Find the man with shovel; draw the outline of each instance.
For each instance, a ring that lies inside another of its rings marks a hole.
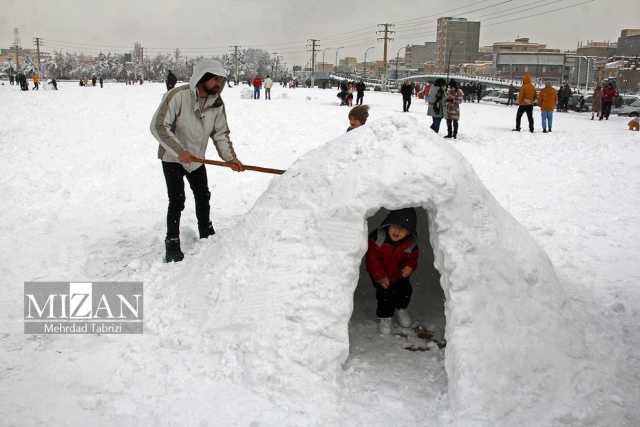
[[[158,157],[162,160],[162,167],[166,182],[169,201],[167,216],[167,232],[165,242],[166,251],[165,262],[179,262],[185,257],[180,248],[179,227],[181,213],[184,208],[185,197],[183,177],[186,177],[194,195],[200,239],[216,234],[210,219],[210,197],[205,166],[200,159],[204,159],[209,137],[213,141],[219,155],[232,170],[239,172],[244,171],[245,167],[237,158],[230,139],[224,104],[220,95],[225,85],[225,70],[218,60],[207,60],[198,63],[195,67],[189,84],[176,87],[165,94],[152,120],[150,130],[159,143]]]

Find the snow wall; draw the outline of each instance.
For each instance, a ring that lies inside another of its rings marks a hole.
[[[367,218],[381,208],[424,207],[430,215],[429,231],[446,301],[446,365],[452,421],[460,425],[563,425],[571,420],[572,364],[584,355],[583,334],[578,326],[572,324],[565,309],[568,300],[548,258],[521,225],[497,203],[462,156],[451,145],[412,117],[391,117],[374,122],[346,134],[300,157],[283,176],[276,177],[248,214],[181,265],[178,273],[161,284],[178,309],[168,314],[165,307],[150,304],[148,328],[160,334],[180,335],[180,341],[203,353],[212,375],[231,380],[266,396],[297,415],[333,412],[339,399],[342,365],[349,353],[348,327],[361,260],[367,249]]]

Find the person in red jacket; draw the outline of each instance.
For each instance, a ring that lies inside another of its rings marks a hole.
[[[419,253],[416,235],[416,211],[412,208],[400,209],[402,210],[391,211],[381,226],[369,236],[368,250],[366,256],[366,265],[376,291],[377,307],[376,314],[379,319],[379,332],[385,335],[390,334],[392,317],[395,312],[399,325],[408,328],[411,324],[411,319],[407,310],[411,298],[412,288],[409,279],[417,267]]]
[[[602,112],[600,116],[599,120],[605,119],[608,120],[614,100],[620,95],[614,86],[613,83],[609,82],[602,91]]]
[[[262,81],[261,77],[258,75],[253,79],[252,84],[254,88],[254,99],[260,99],[260,94],[262,86]]]

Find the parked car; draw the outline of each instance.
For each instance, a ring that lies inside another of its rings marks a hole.
[[[579,112],[590,111],[590,105],[588,110],[587,108],[586,101],[586,97],[579,93],[573,95],[569,98],[568,105],[568,109],[570,110]]]
[[[509,101],[509,96],[508,92],[502,92],[496,97],[495,102],[499,104],[508,105]]]
[[[619,108],[616,113],[620,116],[629,116],[635,113],[639,116],[640,116],[640,99],[638,99],[629,105],[625,105]]]
[[[488,89],[482,99],[482,101],[491,102],[498,102],[499,97],[504,94],[508,93],[503,89]]]
[[[612,114],[616,114],[620,115],[620,112],[625,111],[625,107],[629,107],[636,101],[640,100],[640,95],[621,95],[617,101],[611,111]],[[630,111],[635,111],[634,109]]]

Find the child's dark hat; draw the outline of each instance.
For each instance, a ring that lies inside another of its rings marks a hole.
[[[387,227],[391,225],[395,225],[400,226],[408,230],[412,235],[416,235],[416,229],[417,219],[416,212],[414,208],[406,208],[403,209],[391,211],[383,223],[381,227]]]

